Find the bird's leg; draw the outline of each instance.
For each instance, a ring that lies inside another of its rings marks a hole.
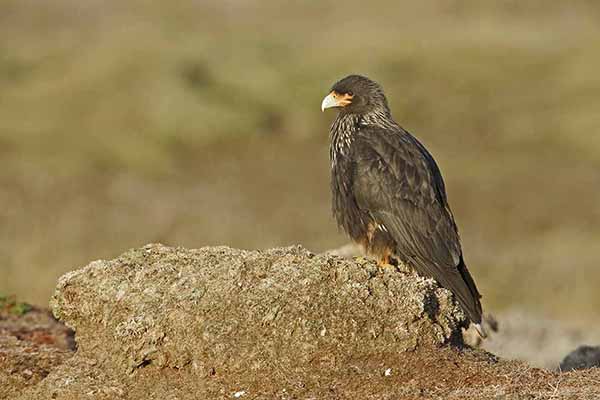
[[[392,264],[391,259],[391,251],[388,249],[386,249],[378,260],[378,265],[379,269],[384,273],[386,269],[390,269],[394,271],[396,270],[396,267]]]
[[[390,258],[389,254],[384,254],[378,261],[378,265],[383,268],[385,266],[390,264]]]

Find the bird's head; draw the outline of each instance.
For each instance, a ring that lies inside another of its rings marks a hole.
[[[323,111],[329,108],[338,108],[340,113],[363,114],[375,111],[388,111],[388,105],[382,87],[377,83],[364,76],[356,75],[350,75],[335,83],[332,87],[329,94],[323,99],[321,107]]]

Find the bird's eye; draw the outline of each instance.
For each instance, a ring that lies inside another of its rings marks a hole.
[[[353,92],[352,91],[348,91],[347,93],[349,96],[353,96]]]

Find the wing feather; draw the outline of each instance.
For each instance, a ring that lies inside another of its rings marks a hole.
[[[463,262],[459,236],[452,214],[448,205],[443,180],[438,168],[430,154],[416,139],[406,132],[401,130],[397,132],[371,127],[362,130],[356,140],[354,160],[356,164],[352,190],[359,208],[370,214],[373,219],[385,226],[396,242],[398,256],[411,263],[420,274],[436,279],[440,284],[453,292],[473,322],[480,322],[481,316],[480,296]]]

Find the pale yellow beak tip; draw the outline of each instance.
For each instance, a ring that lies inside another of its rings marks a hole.
[[[321,107],[322,112],[323,112],[328,108],[335,107],[338,105],[336,100],[333,95],[333,93],[330,93],[324,98],[322,102]]]

